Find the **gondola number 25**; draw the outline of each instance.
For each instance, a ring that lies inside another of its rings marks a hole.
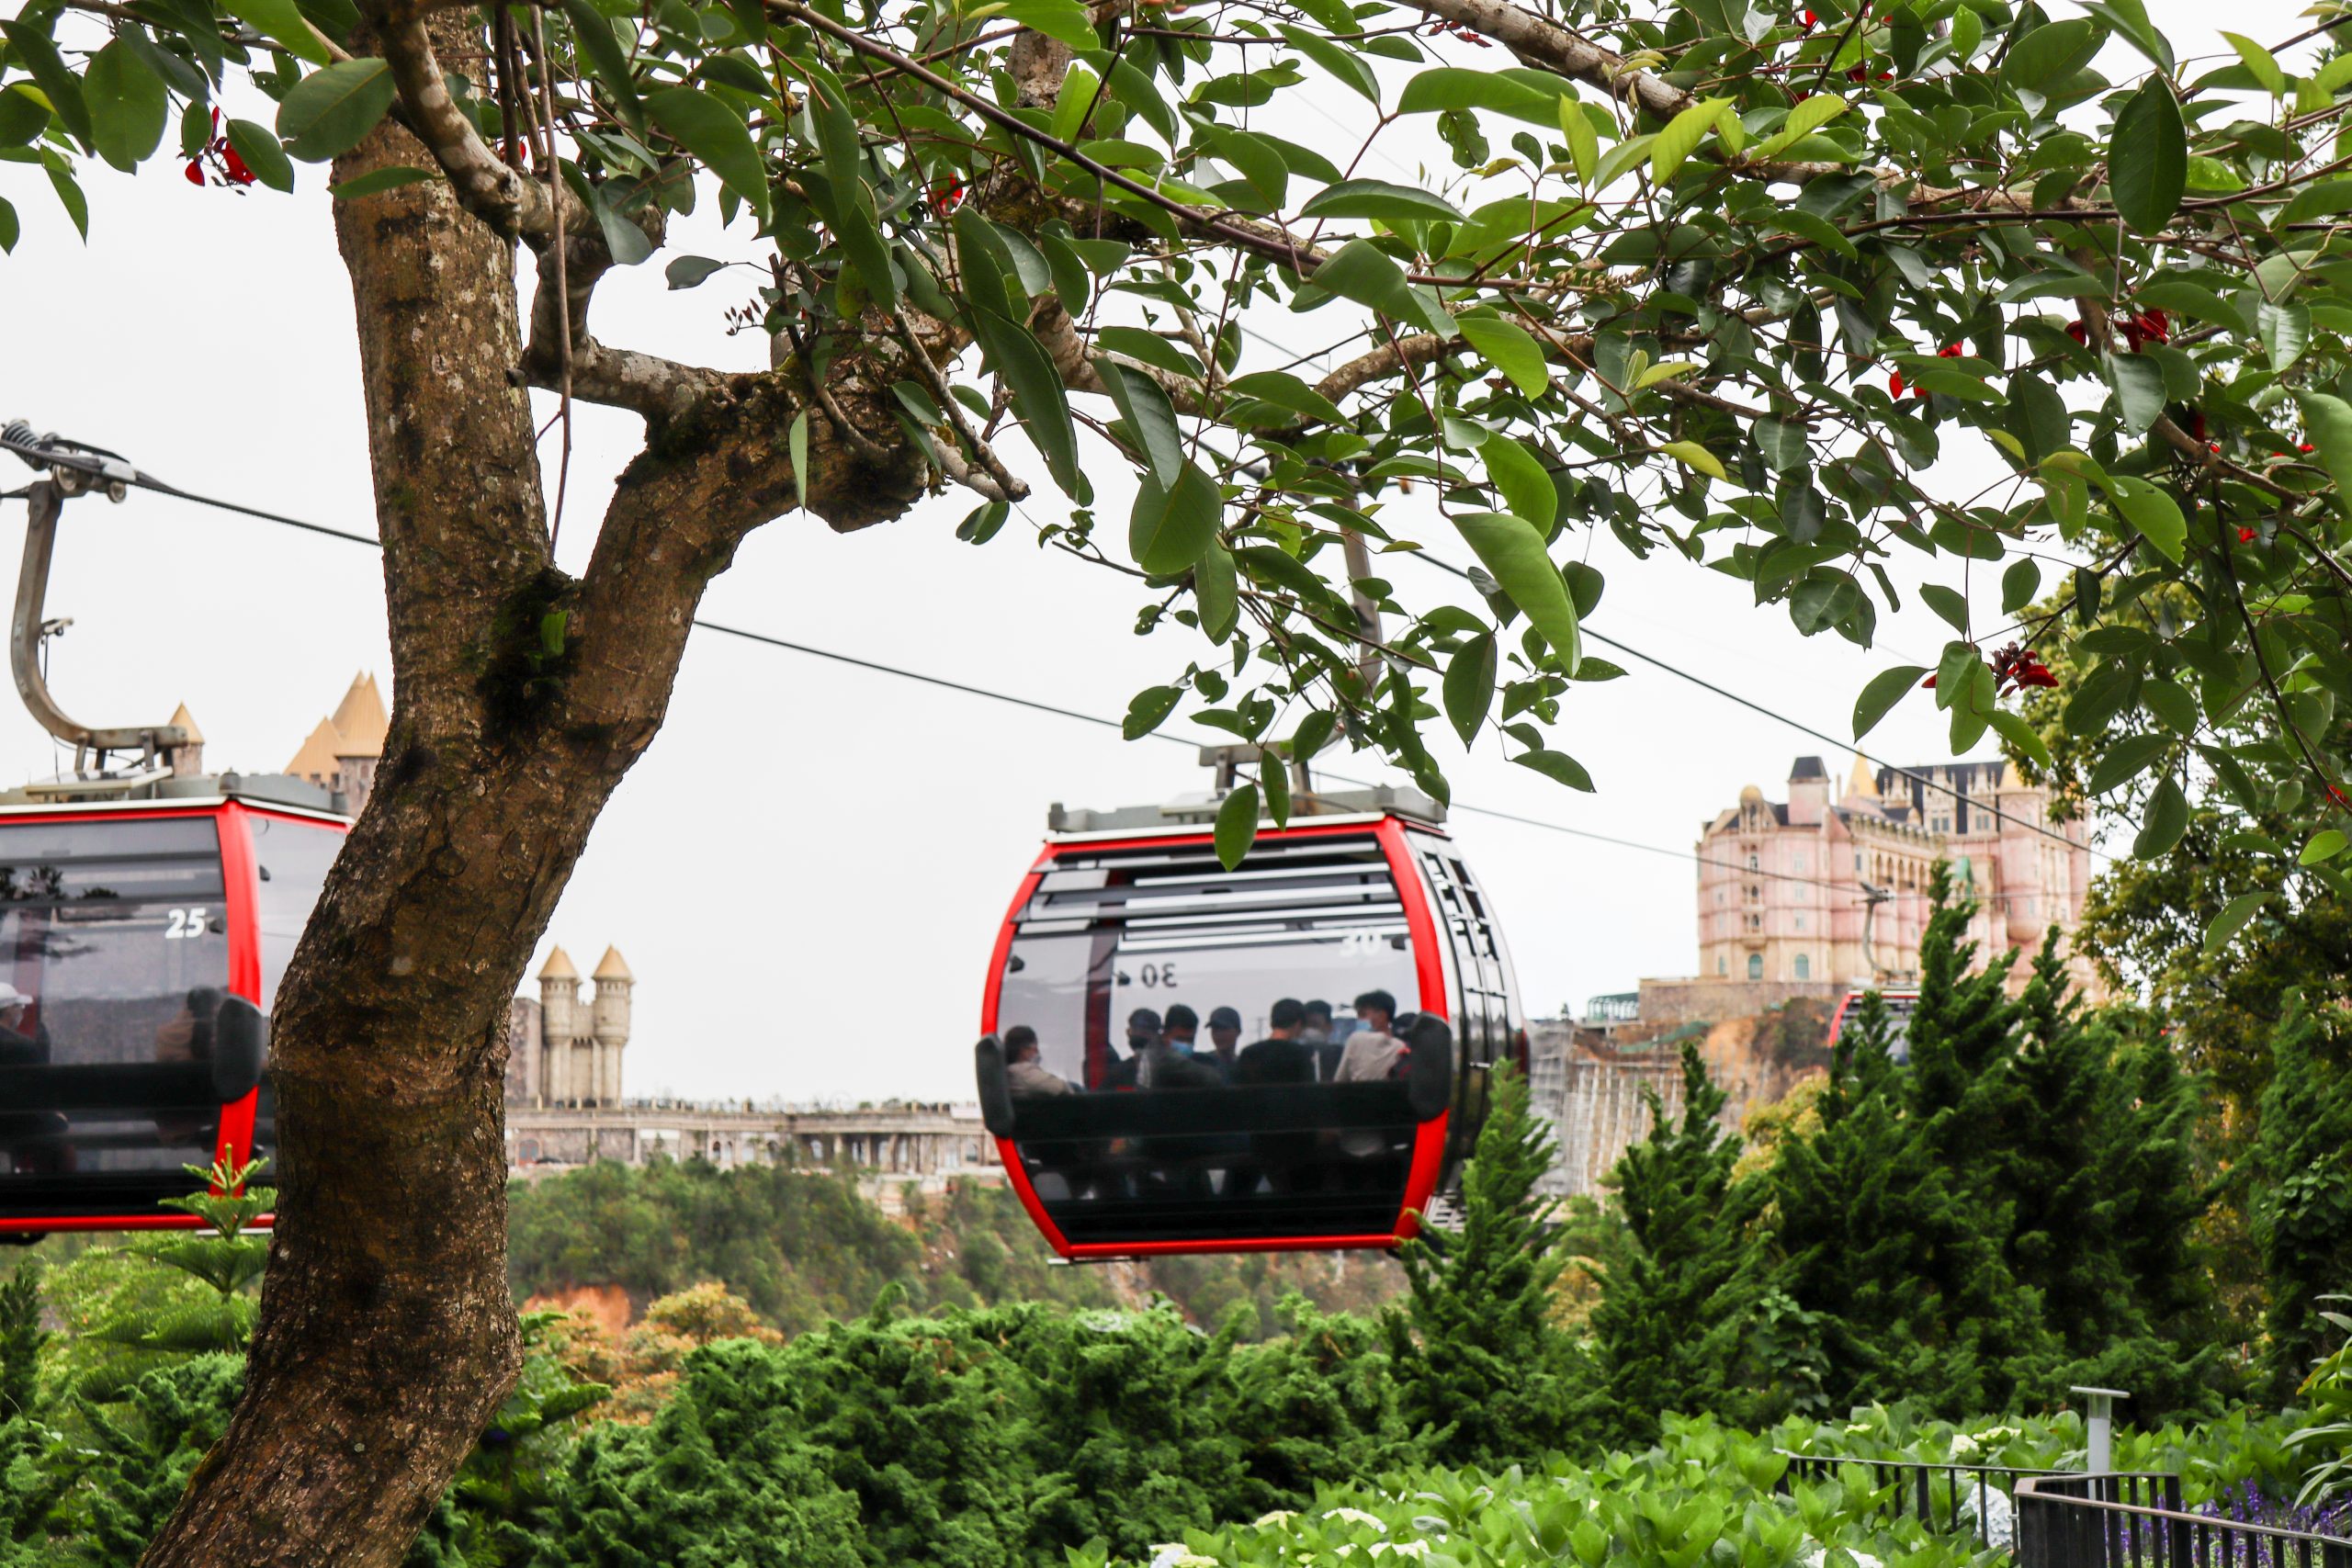
[[[166,911],[167,920],[164,934],[166,941],[199,938],[209,933],[208,910],[202,906],[189,908],[172,908]]]

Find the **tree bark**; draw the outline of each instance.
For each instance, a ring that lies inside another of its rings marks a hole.
[[[512,251],[435,182],[335,205],[356,310],[393,658],[394,711],[373,795],[341,854],[280,991],[274,1021],[281,1202],[243,1404],[144,1561],[154,1568],[394,1565],[516,1377],[521,1357],[506,1273],[503,1099],[508,1003],[602,806],[660,726],[696,601],[740,536],[715,525],[664,526],[695,501],[693,466],[642,457],[625,477],[587,578],[575,583],[553,568],[528,399],[514,371],[523,357]],[[406,133],[387,124],[335,175],[428,160]],[[765,517],[783,502],[761,494],[733,498]]]

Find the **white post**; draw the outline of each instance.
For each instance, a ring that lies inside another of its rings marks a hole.
[[[2078,1385],[2071,1388],[2070,1392],[2084,1395],[2086,1402],[2086,1427],[2087,1433],[2086,1471],[2095,1475],[2112,1472],[2112,1401],[2131,1397],[2126,1391]]]

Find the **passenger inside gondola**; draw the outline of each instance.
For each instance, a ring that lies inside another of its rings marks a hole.
[[[1132,1054],[1125,1058],[1114,1060],[1106,1071],[1100,1088],[1111,1090],[1130,1090],[1141,1087],[1141,1072],[1148,1053],[1160,1037],[1163,1026],[1159,1013],[1151,1008],[1138,1008],[1128,1016],[1126,1030],[1127,1043]]]
[[[1232,1082],[1242,1024],[1238,1010],[1228,1006],[1219,1006],[1213,1009],[1208,1018],[1211,1048],[1210,1056],[1226,1082]]]
[[[1396,1006],[1392,993],[1377,988],[1355,998],[1353,1006],[1358,1027],[1349,1034],[1334,1077],[1337,1082],[1374,1082],[1398,1077],[1409,1050],[1391,1031]]]
[[[10,984],[0,982],[0,1065],[37,1066],[49,1061],[51,1047],[45,1027],[37,1023],[29,1033],[22,1028],[32,1000]]]
[[[1071,1093],[1071,1084],[1042,1066],[1037,1035],[1033,1027],[1018,1024],[1007,1031],[1002,1040],[1007,1061],[1007,1078],[1012,1095],[1017,1098],[1032,1098]]]

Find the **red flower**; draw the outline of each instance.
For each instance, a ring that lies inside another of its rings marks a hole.
[[[192,157],[187,163],[184,173],[186,180],[200,188],[205,186],[206,182],[200,161]]]
[[[1921,683],[1921,689],[1935,689],[1938,684],[1938,676],[1931,672]]]
[[[2312,454],[2315,450],[2314,446],[2309,443],[2299,444],[2298,452],[2304,454]]]
[[[1802,20],[1804,29],[1809,31],[1817,25],[1817,18],[1816,14],[1813,9],[1807,8],[1802,12]]]
[[[2241,544],[2254,541],[2258,536],[2258,532],[2256,528],[2242,526],[2238,531],[2238,539]]]
[[[2087,333],[2084,324],[2079,321],[2067,322],[2064,330],[2067,335],[2079,345],[2087,346]]]
[[[1963,352],[1962,344],[1955,343],[1948,344],[1938,351],[1938,357],[1958,357],[1962,355]]]
[[[1903,395],[1905,388],[1905,378],[1898,371],[1891,375],[1889,380],[1889,391],[1892,396],[1899,398]]]
[[[931,205],[936,216],[944,220],[962,205],[967,195],[967,187],[962,181],[956,181],[944,186],[934,187],[932,195]]]
[[[233,148],[227,145],[224,141],[218,150],[221,156],[224,175],[229,181],[240,186],[251,186],[259,177],[247,166]]]

